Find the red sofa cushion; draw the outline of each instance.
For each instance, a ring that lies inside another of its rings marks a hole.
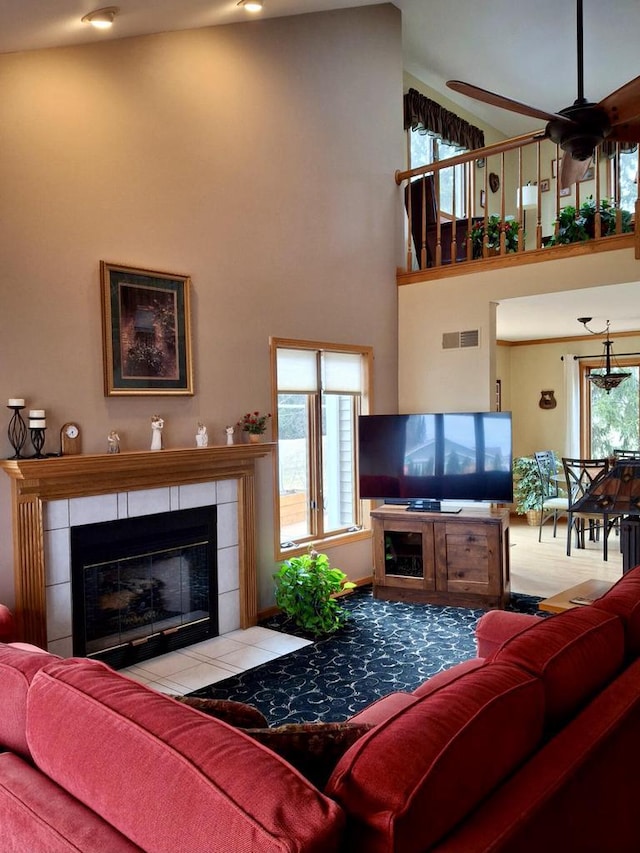
[[[95,662],[83,661],[70,666],[53,664],[36,673],[29,690],[27,706],[27,739],[35,764],[60,785],[145,850],[160,853],[245,853],[251,849],[263,853],[327,853],[338,849],[344,818],[340,809],[283,760],[245,734],[223,722],[198,713]]]
[[[467,672],[477,669],[485,665],[485,661],[481,658],[472,658],[437,673],[415,689],[413,695],[420,698],[428,695],[438,689],[456,680],[462,676]]]
[[[544,696],[541,682],[519,668],[501,664],[489,664],[471,671],[400,711],[365,735],[344,754],[324,790],[343,806],[348,814],[346,849],[351,853],[421,853],[441,838],[534,750],[542,737],[544,714]],[[518,726],[510,725],[515,718]]]
[[[615,614],[621,618],[625,627],[625,640],[627,653],[631,658],[640,655],[640,565],[623,575],[609,591],[593,602],[592,606],[604,611]]]
[[[544,682],[547,723],[551,728],[561,725],[591,697],[611,680],[621,668],[624,658],[624,638],[622,621],[615,616],[589,606],[575,608],[542,620],[507,641],[494,655],[492,661],[514,664],[539,677]]]
[[[43,851],[54,853],[141,853],[141,849],[37,770],[13,753],[5,753],[0,756],[0,849],[5,853],[24,853],[28,851]]]
[[[0,644],[0,696],[2,700],[0,715],[0,746],[29,758],[30,754],[25,734],[27,694],[30,683],[36,672],[46,665],[60,659],[43,650],[15,647],[11,645]]]

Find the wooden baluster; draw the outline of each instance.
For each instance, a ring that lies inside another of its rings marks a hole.
[[[500,255],[506,254],[505,212],[505,199],[504,176],[505,153],[502,151],[500,162],[500,191],[501,195],[500,200]]]
[[[636,189],[636,195],[634,217],[634,229],[635,259],[640,260],[640,198],[638,195],[638,188],[640,177],[640,144],[637,151],[636,178],[635,177]]]
[[[434,172],[434,188],[436,203],[436,254],[435,265],[438,267],[442,265],[441,225],[440,202],[440,171],[439,169]]]
[[[601,193],[600,186],[600,149],[598,145],[594,153],[594,171],[595,193],[594,199],[595,203],[594,232],[594,238],[600,238],[602,235],[602,224],[600,210]]]
[[[488,235],[487,231],[488,227],[489,209],[489,187],[488,183],[489,163],[487,158],[485,165],[484,176],[485,209],[484,207],[483,241],[482,248],[482,257],[484,258],[488,257]]]
[[[538,249],[542,247],[542,222],[541,169],[541,144],[539,140],[536,144],[536,157],[537,179],[538,192],[537,196],[536,225],[535,248]]]
[[[518,151],[517,184],[517,215],[516,220],[518,223],[519,229],[518,252],[524,251],[525,247],[525,232],[524,228],[526,223],[526,213],[523,204],[523,195],[522,190],[524,178],[523,175],[523,164],[522,147]]]
[[[421,236],[420,259],[420,269],[426,269],[427,265],[427,239],[426,235],[427,231],[427,218],[426,214],[427,208],[426,204],[427,188],[427,176],[423,175],[422,180],[421,203]]]
[[[457,262],[457,231],[456,190],[456,171],[454,167],[452,167],[452,209],[451,238],[450,256],[452,265]]]

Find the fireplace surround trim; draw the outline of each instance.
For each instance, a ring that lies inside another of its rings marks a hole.
[[[159,452],[137,451],[115,454],[88,454],[40,459],[2,460],[0,466],[11,479],[15,594],[17,619],[20,639],[47,648],[45,558],[43,503],[52,500],[190,484],[225,479],[236,479],[238,486],[238,514],[241,627],[246,628],[257,623],[256,527],[255,522],[255,464],[257,459],[272,454],[276,443],[266,442],[261,444],[231,445],[163,450]]]

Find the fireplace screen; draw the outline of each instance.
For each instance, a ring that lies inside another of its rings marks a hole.
[[[153,516],[72,528],[72,579],[74,606],[74,654],[101,658],[116,666],[123,666],[217,634],[217,589],[215,567],[215,506],[201,509],[172,512]]]

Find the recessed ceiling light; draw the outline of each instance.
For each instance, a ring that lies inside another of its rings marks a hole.
[[[255,13],[263,10],[263,4],[262,0],[240,0],[237,4],[238,6],[242,6],[246,11]]]
[[[82,17],[81,21],[85,23],[89,23],[93,26],[100,29],[106,29],[112,27],[115,16],[119,13],[119,7],[111,6],[96,10]]]

